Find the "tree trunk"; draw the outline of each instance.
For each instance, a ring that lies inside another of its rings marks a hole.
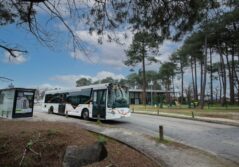
[[[143,72],[142,70],[143,78],[143,95],[142,93],[143,97],[142,96],[143,100],[143,105],[146,105],[146,82],[145,67],[145,53],[143,53],[142,57],[143,55],[142,62],[142,66]]]
[[[223,88],[220,90],[220,98],[221,104],[223,107],[226,103],[226,90],[227,86],[226,77],[226,71],[223,55],[223,49],[224,48],[220,47],[220,44],[218,40],[217,42],[218,50],[220,58],[220,71],[221,75],[219,75],[221,78],[221,82],[220,86]],[[221,99],[221,97],[223,93],[223,97]],[[222,89],[222,93],[221,91]]]
[[[219,83],[219,91],[220,89],[219,99],[220,103],[222,100],[222,81],[221,77],[222,71],[218,65],[218,69]]]
[[[235,66],[234,68],[235,82],[235,86],[237,89],[236,88],[237,92],[237,96],[238,100],[237,98],[237,104],[239,104],[239,81],[238,77]],[[239,63],[239,60],[238,61]],[[236,87],[236,85],[237,85],[237,86]]]
[[[234,104],[234,88],[233,77],[233,73],[230,65],[228,51],[227,51],[225,56],[226,58],[227,65],[229,74],[229,81],[230,95],[230,103],[233,104]]]
[[[210,48],[210,89],[211,103],[213,103],[213,78],[212,71],[213,73],[212,68],[212,52]]]
[[[172,76],[172,80],[173,88],[174,100],[176,99],[175,88],[174,80],[174,76]]]
[[[237,82],[238,84],[237,89],[238,87],[237,92],[237,97],[238,95],[237,103],[239,106],[239,83],[238,76],[237,78]],[[237,60],[239,63],[239,54],[238,56],[238,60]],[[236,77],[237,75],[237,73],[235,71]],[[237,54],[239,52],[238,50]],[[235,68],[235,70],[236,70],[236,69]]]
[[[222,54],[220,54],[221,59],[221,63],[222,77],[222,82],[223,86],[222,84],[223,88],[223,97],[221,103],[223,107],[226,103],[226,90],[227,86],[226,81],[226,67],[225,69],[224,59]]]
[[[184,93],[184,73],[182,67],[182,65],[180,65],[181,79],[181,105],[183,103]]]
[[[237,98],[238,98],[237,102],[239,105],[239,81],[236,69],[234,57],[233,55],[232,65],[234,76],[234,87],[236,88],[237,92]],[[239,62],[239,60],[236,61]]]
[[[171,95],[170,90],[171,84],[169,82],[168,87],[168,95],[169,99],[168,103],[171,107]]]
[[[232,88],[231,92],[232,90],[232,94],[233,98],[232,96],[232,102],[231,100],[232,104],[235,104],[235,91],[236,83],[238,83],[234,81],[236,81],[236,75],[237,77],[235,69],[235,61],[234,60],[235,48],[233,43],[232,52],[232,56],[231,54],[232,58],[231,63],[232,77],[232,84],[233,84]]]
[[[234,60],[234,54],[233,56],[233,62],[232,66],[233,64],[233,69],[236,81],[235,86],[237,83],[237,99],[238,97],[237,101],[238,106],[239,104],[239,82],[236,70],[235,64],[233,63],[235,63]],[[233,52],[238,54],[239,52],[237,45],[236,46],[235,42],[233,42]],[[233,24],[234,32],[238,32],[238,30],[236,22],[233,22]],[[237,62],[239,62],[239,54],[238,56],[237,54],[238,58]]]
[[[197,79],[197,65],[196,58],[194,55],[194,61],[195,69],[194,67],[195,79],[195,92],[196,100],[198,100],[198,92]]]
[[[194,101],[196,98],[195,87],[194,74],[193,70],[194,72],[193,67],[193,58],[191,55],[191,64],[192,78],[193,89],[193,93]]]
[[[200,105],[201,105],[200,108],[202,109],[204,108],[205,98],[204,100],[205,96],[206,83],[207,73],[207,33],[205,36],[205,43],[204,48],[205,46],[204,50],[205,48],[204,53],[205,51],[204,56],[204,68],[203,66],[204,71],[202,72],[204,72],[203,77],[203,83],[201,92]]]
[[[201,60],[200,63],[201,72],[200,77],[200,102],[202,97],[202,92],[203,78],[203,60]]]

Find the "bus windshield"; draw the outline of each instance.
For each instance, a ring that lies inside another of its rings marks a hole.
[[[125,107],[129,107],[129,93],[127,88],[126,87],[122,87],[114,85],[114,86],[109,88],[108,91],[108,107],[112,108],[121,107],[121,108]]]

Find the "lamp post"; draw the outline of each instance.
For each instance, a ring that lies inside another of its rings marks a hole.
[[[151,105],[153,105],[153,96],[152,98],[153,94],[152,96],[153,90],[152,89],[153,83],[152,79],[149,84],[151,87]]]

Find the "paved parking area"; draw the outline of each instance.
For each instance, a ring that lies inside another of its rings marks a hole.
[[[218,157],[215,155],[193,148],[176,143],[173,142],[169,144],[158,143],[150,137],[144,134],[137,132],[129,130],[126,128],[121,128],[112,126],[104,125],[106,124],[99,125],[94,121],[87,121],[77,118],[68,117],[56,115],[48,114],[46,112],[34,111],[34,117],[29,119],[24,119],[22,120],[35,121],[47,121],[71,123],[81,126],[91,131],[102,134],[115,139],[128,145],[129,146],[134,148],[146,155],[156,162],[162,166],[179,167],[189,167],[193,166],[196,167],[228,167],[226,166],[235,167],[239,165],[228,160]]]

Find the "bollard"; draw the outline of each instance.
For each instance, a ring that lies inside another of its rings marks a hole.
[[[67,119],[68,117],[68,111],[66,111],[66,115],[65,115]]]
[[[159,128],[159,137],[160,141],[163,141],[164,140],[164,136],[163,132],[164,134],[163,130],[163,126],[160,125]]]
[[[194,119],[195,118],[194,113],[194,111],[192,111],[192,118]]]

